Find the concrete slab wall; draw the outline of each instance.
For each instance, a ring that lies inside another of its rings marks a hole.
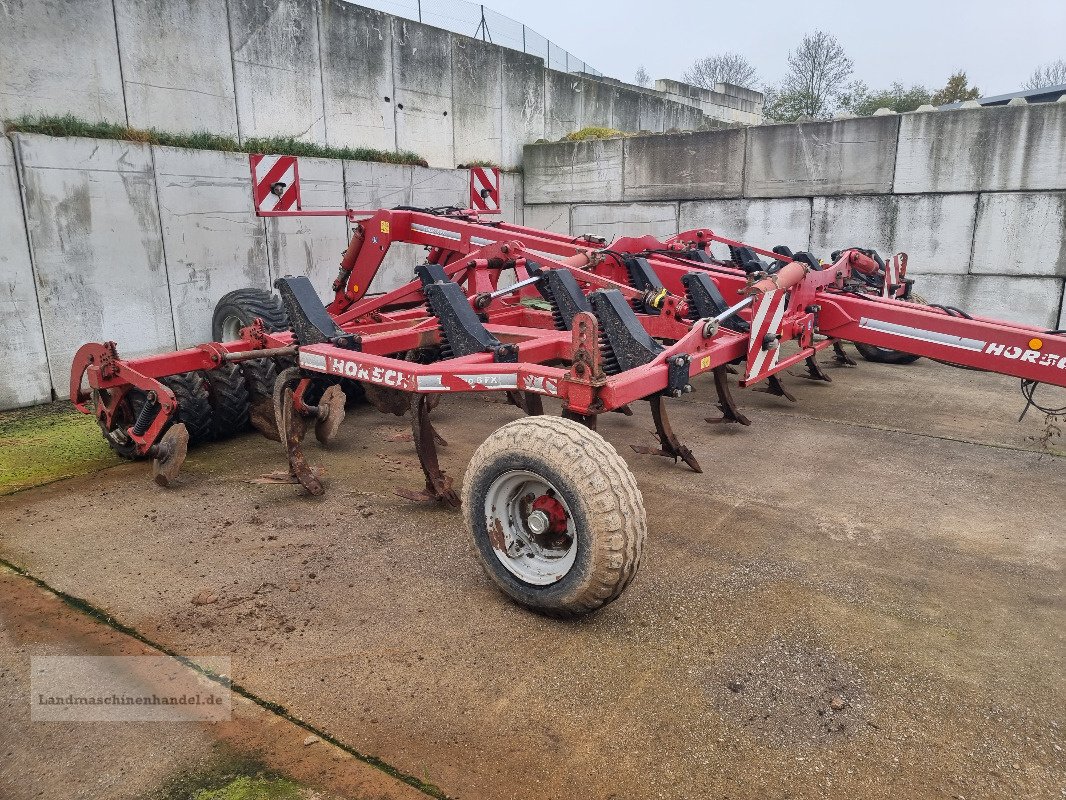
[[[545,136],[545,87],[543,59],[503,48],[501,67],[502,71],[501,152],[501,166],[510,169],[519,167],[522,162],[522,150],[525,144],[537,141]]]
[[[668,136],[641,136],[624,140],[625,155],[623,199],[627,201],[642,200],[687,199],[739,196],[742,190],[747,130],[735,129]]]
[[[235,89],[241,136],[245,138],[279,136],[287,136],[323,144],[327,141],[320,65],[318,0],[225,0],[228,4]]]
[[[226,4],[201,0],[114,0],[123,85],[128,119],[132,127],[178,132],[206,131],[235,138],[238,134],[233,68],[228,36],[219,34],[228,30]]]
[[[451,167],[456,164],[453,135],[452,52],[452,34],[407,20],[393,19],[393,70],[395,89],[396,144],[398,149],[412,151],[424,157],[432,167]]]
[[[1060,316],[1063,296],[1063,280],[1053,278],[992,276],[929,275],[923,278],[917,291],[928,301],[957,306],[975,315],[1003,318],[1015,322],[1051,329],[1055,327]]]
[[[975,273],[998,274],[1024,274],[1066,277],[1066,193],[1010,193],[981,195],[977,216],[977,228],[974,241],[971,271]]]
[[[575,235],[590,234],[606,238],[608,242],[622,235],[640,236],[647,234],[662,238],[678,233],[677,203],[621,203],[619,204],[595,205],[586,204],[573,206],[571,212],[571,233]]]
[[[726,237],[776,246],[783,243],[795,251],[808,250],[813,202],[807,198],[762,200],[740,199],[685,202],[680,203],[680,230],[707,228]],[[723,258],[727,254],[722,246],[717,251]]]
[[[623,138],[570,142],[530,147],[525,150],[524,182],[526,203],[588,202],[620,202],[623,198]]]
[[[16,408],[47,402],[52,399],[52,387],[36,290],[25,227],[22,203],[12,144],[3,138],[0,142],[0,242],[4,243],[0,251],[0,318],[3,322],[3,335],[0,342],[0,409]]]
[[[264,220],[254,215],[249,188],[248,158],[241,154],[201,151],[161,147],[155,149],[155,174],[176,341],[179,347],[188,347],[211,339],[211,319],[215,304],[226,292],[245,287],[270,288],[270,276]]]
[[[0,6],[0,51],[3,55],[0,70],[0,119],[11,119],[24,115],[56,115],[71,114],[87,120],[127,124],[112,0],[5,0]]]
[[[503,48],[463,36],[452,36],[452,84],[461,88],[453,96],[454,159],[459,165],[475,161],[487,161],[499,165],[503,158],[503,92],[502,69]]]
[[[60,395],[66,394],[73,355],[85,341],[118,341],[120,355],[139,356],[174,348],[175,340],[168,282],[161,235],[151,148],[143,144],[85,139],[17,135],[15,141],[21,169],[29,240],[52,383]]]
[[[319,33],[322,74],[322,89],[327,144],[337,147],[370,147],[388,151],[396,149],[391,16],[341,0],[322,0],[320,7]]]

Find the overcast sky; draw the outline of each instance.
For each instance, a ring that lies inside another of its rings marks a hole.
[[[985,97],[1018,90],[1037,65],[1066,57],[1066,0],[866,0],[737,0],[719,3],[694,0],[491,0],[485,6],[517,19],[611,77],[632,81],[637,66],[643,62],[652,78],[678,77],[696,57],[732,50],[743,54],[759,68],[763,82],[777,82],[786,70],[786,55],[805,32],[818,28],[830,31],[843,43],[854,64],[855,76],[877,89],[896,80],[940,88],[955,69],[964,69]]]

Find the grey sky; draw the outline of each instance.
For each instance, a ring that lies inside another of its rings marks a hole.
[[[678,77],[695,57],[728,50],[740,52],[756,64],[764,81],[776,82],[785,71],[787,52],[805,32],[817,28],[828,30],[844,44],[855,65],[855,76],[877,89],[896,80],[939,88],[953,71],[962,67],[986,96],[1017,90],[1037,65],[1066,57],[1066,0],[902,0],[877,2],[818,0],[713,3],[688,0],[491,0],[485,6],[517,19],[610,76],[631,81],[638,64],[643,63],[652,77]]]

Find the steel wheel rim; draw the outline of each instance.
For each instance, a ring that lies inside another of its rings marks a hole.
[[[566,576],[575,563],[578,549],[578,541],[572,513],[561,493],[545,478],[527,470],[513,470],[501,474],[492,481],[485,496],[484,509],[490,543],[494,554],[507,571],[525,583],[536,586],[547,586],[558,582]],[[534,516],[537,512],[530,513],[531,496],[535,499],[547,495],[560,504],[566,515],[566,532],[554,534],[556,538],[569,540],[565,546],[550,546],[543,542],[544,534],[535,532],[541,519]]]
[[[240,339],[240,332],[244,325],[241,319],[235,315],[228,315],[223,319],[222,328],[222,341],[228,342],[231,341],[236,341]]]

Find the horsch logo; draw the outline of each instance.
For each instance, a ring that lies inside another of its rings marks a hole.
[[[1066,369],[1066,357],[1047,352],[1041,352],[1042,340],[1034,339],[1029,342],[1030,348],[1026,349],[1015,345],[1007,345],[996,343],[988,343],[983,353],[1021,362],[1031,363],[1041,366],[1055,366],[1061,369]]]

